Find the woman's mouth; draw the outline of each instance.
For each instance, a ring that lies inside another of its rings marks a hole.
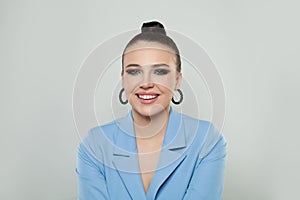
[[[159,96],[157,95],[145,95],[137,94],[138,98],[146,100],[153,99]]]
[[[157,94],[136,94],[136,95],[141,103],[146,104],[150,104],[156,101],[158,96],[160,95]]]

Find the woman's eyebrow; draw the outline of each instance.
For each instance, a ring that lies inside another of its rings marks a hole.
[[[125,68],[130,67],[142,67],[138,64],[129,64],[125,66]]]
[[[156,67],[168,67],[170,66],[164,63],[159,63],[157,64],[151,64],[147,66]],[[132,63],[134,64],[129,64],[125,66],[125,68],[132,67],[143,67],[141,65],[137,64]]]
[[[156,64],[150,65],[153,67],[168,67],[170,66],[164,63],[158,63],[160,64]]]

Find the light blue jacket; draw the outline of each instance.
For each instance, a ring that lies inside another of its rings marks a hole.
[[[118,119],[108,124],[91,129],[88,134],[78,146],[78,154],[76,171],[78,179],[78,198],[81,200],[107,199],[118,200],[125,200],[129,199],[140,200],[152,200],[156,199],[167,200],[179,200],[183,199],[200,200],[220,200],[222,195],[224,178],[225,161],[226,153],[226,143],[223,137],[214,127],[210,122],[195,119],[177,112],[171,108],[169,120],[157,169],[152,179],[147,193],[144,192],[141,177],[139,173],[136,144],[134,134],[132,114],[131,112],[123,118]]]

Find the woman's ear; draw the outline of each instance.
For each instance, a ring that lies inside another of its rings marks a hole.
[[[123,88],[123,84],[124,74],[124,70],[122,69],[121,74],[122,82],[122,86]]]
[[[181,89],[180,88],[182,80],[182,73],[180,72],[178,72],[176,77],[176,81],[175,90]]]

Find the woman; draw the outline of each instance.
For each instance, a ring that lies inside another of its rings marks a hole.
[[[76,172],[78,177],[78,189],[79,199],[191,199],[214,200],[221,199],[223,189],[226,147],[226,143],[223,137],[210,122],[195,119],[177,112],[170,107],[171,101],[176,104],[182,103],[183,95],[180,89],[180,84],[182,79],[180,53],[173,40],[167,36],[164,28],[161,23],[154,21],[143,24],[141,33],[132,38],[125,48],[122,57],[122,87],[119,97],[122,104],[130,103],[132,108],[128,115],[105,125],[93,128],[80,144],[78,148],[78,155]],[[180,99],[176,101],[173,97],[174,92],[180,93]]]

